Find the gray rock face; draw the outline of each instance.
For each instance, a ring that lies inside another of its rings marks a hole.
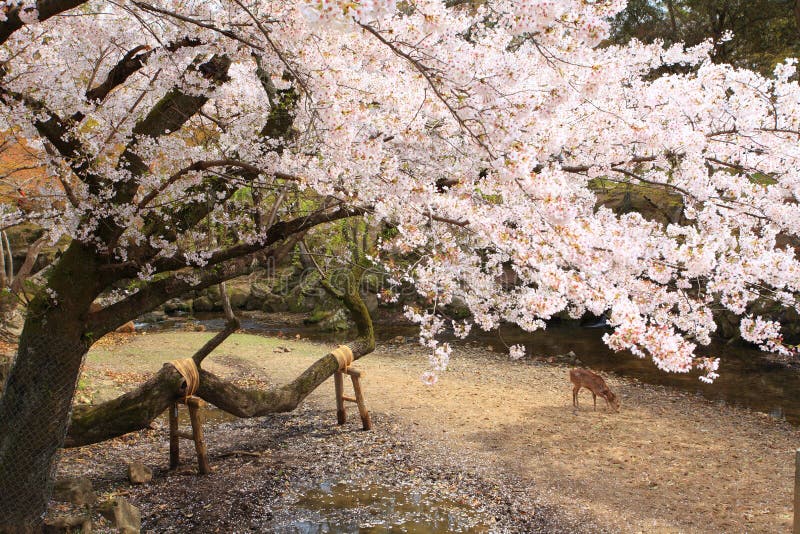
[[[90,505],[94,503],[96,499],[91,480],[85,477],[77,477],[75,478],[67,478],[57,480],[54,485],[53,499],[61,501],[68,502],[78,505]]]
[[[153,474],[152,469],[140,462],[133,462],[128,464],[128,475],[131,482],[135,484],[144,484],[149,482],[152,480]]]

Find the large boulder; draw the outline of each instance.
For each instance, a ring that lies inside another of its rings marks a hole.
[[[187,313],[192,311],[191,301],[186,301],[175,298],[177,299],[172,299],[164,303],[164,311],[168,314],[174,314],[179,312],[183,312]]]
[[[279,295],[271,293],[267,293],[264,298],[264,301],[261,309],[265,312],[270,313],[284,312],[289,310],[290,306],[284,298]]]
[[[221,296],[219,288],[216,284],[207,288],[203,291],[201,296],[207,296],[212,302],[217,301],[221,301]]]
[[[320,330],[324,332],[337,332],[349,330],[354,325],[349,321],[348,314],[343,309],[339,309],[329,316],[319,321],[318,325]]]
[[[135,333],[136,331],[135,323],[132,321],[128,321],[128,322],[122,325],[115,330],[116,333]]]
[[[165,312],[158,310],[154,310],[144,314],[137,318],[137,321],[150,324],[155,323],[161,322],[166,320],[167,316]]]
[[[241,289],[237,288],[233,288],[229,290],[229,298],[232,309],[244,309],[248,299],[248,293]]]
[[[245,309],[249,311],[262,310],[265,303],[268,291],[256,285],[251,285],[250,292],[245,302]]]
[[[200,296],[202,297],[195,298],[192,302],[192,308],[194,312],[210,312],[214,310],[214,304],[210,298],[206,296]]]

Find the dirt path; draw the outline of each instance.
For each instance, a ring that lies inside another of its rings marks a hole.
[[[800,434],[793,427],[747,411],[718,406],[689,395],[612,378],[608,384],[622,395],[623,405],[619,414],[591,410],[591,395],[584,394],[580,411],[573,411],[566,368],[512,361],[477,348],[456,349],[450,368],[435,387],[425,387],[418,378],[427,365],[424,355],[414,345],[385,346],[355,365],[367,373],[365,388],[368,404],[374,412],[390,414],[435,447],[442,447],[484,463],[482,471],[514,478],[538,502],[561,509],[574,517],[584,517],[614,532],[773,532],[790,531],[794,450],[800,442]],[[207,368],[222,375],[281,383],[290,379],[326,351],[324,345],[235,334],[208,361]],[[131,342],[92,351],[87,360],[88,389],[82,392],[90,396],[98,383],[97,400],[117,393],[101,380],[157,370],[166,360],[189,353],[211,335],[203,333],[166,333],[132,336]],[[334,410],[332,385],[324,384],[308,399],[312,408]],[[288,354],[272,352],[279,345],[292,349]]]

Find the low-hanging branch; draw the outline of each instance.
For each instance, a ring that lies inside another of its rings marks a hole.
[[[136,389],[110,401],[97,405],[79,405],[74,408],[64,446],[68,448],[92,444],[145,428],[182,395],[184,380],[175,367],[167,363],[157,373]],[[240,417],[256,417],[293,410],[312,392],[339,369],[338,359],[329,352],[310,366],[294,380],[284,385],[266,389],[243,388],[200,368],[200,386],[196,395],[227,412]],[[358,334],[355,340],[347,344],[356,360],[372,352],[375,346],[374,331],[369,312],[355,286],[351,285],[345,290],[337,293],[356,324]],[[225,329],[216,335],[194,354],[193,359],[199,368],[205,357],[239,328],[236,318],[228,321]]]

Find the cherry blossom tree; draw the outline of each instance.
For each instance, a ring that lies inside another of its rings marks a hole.
[[[417,252],[422,259],[394,276],[412,282],[432,306],[407,312],[421,327],[420,341],[431,349],[430,383],[446,367],[450,348],[436,336],[446,326],[465,336],[473,325],[488,330],[508,321],[533,332],[558,312],[607,314],[614,331],[605,338],[610,347],[649,358],[667,372],[699,370],[706,381],[716,377],[718,358],[701,352],[715,328],[711,310],[720,305],[742,316],[742,337],[771,350],[787,351],[775,322],[747,315],[749,305],[762,296],[795,310],[800,273],[794,247],[800,229],[799,188],[800,87],[791,80],[796,62],[787,59],[770,78],[708,60],[713,42],[689,48],[632,42],[625,46],[601,46],[610,18],[625,6],[620,0],[362,1],[137,0],[123,1],[28,0],[4,2],[0,34],[0,126],[19,132],[38,153],[52,180],[29,192],[34,209],[5,208],[0,227],[31,221],[44,228],[51,242],[72,238],[30,304],[16,359],[0,405],[0,486],[19,489],[0,493],[0,509],[19,510],[22,502],[35,504],[7,520],[9,528],[34,524],[45,509],[50,468],[69,424],[68,445],[89,443],[143,427],[175,398],[182,379],[170,365],[136,391],[99,407],[69,408],[83,357],[96,338],[173,297],[247,273],[262,260],[283,254],[316,226],[357,215],[396,226],[397,236],[380,244],[385,254]],[[201,369],[200,396],[245,417],[291,409],[338,367],[329,353],[291,384],[272,391],[242,390]],[[667,224],[599,207],[592,185],[598,181],[644,184],[682,197],[685,224]],[[361,337],[350,345],[357,358],[373,350],[372,326],[352,285],[334,291],[358,320]],[[450,325],[436,311],[459,296],[473,312],[471,322]],[[227,240],[209,241],[208,227],[229,229]],[[311,211],[290,199],[300,193],[314,199]],[[89,308],[100,294],[109,296],[101,310]],[[219,337],[195,357],[198,366]],[[515,345],[510,356],[521,358],[524,349]]]

